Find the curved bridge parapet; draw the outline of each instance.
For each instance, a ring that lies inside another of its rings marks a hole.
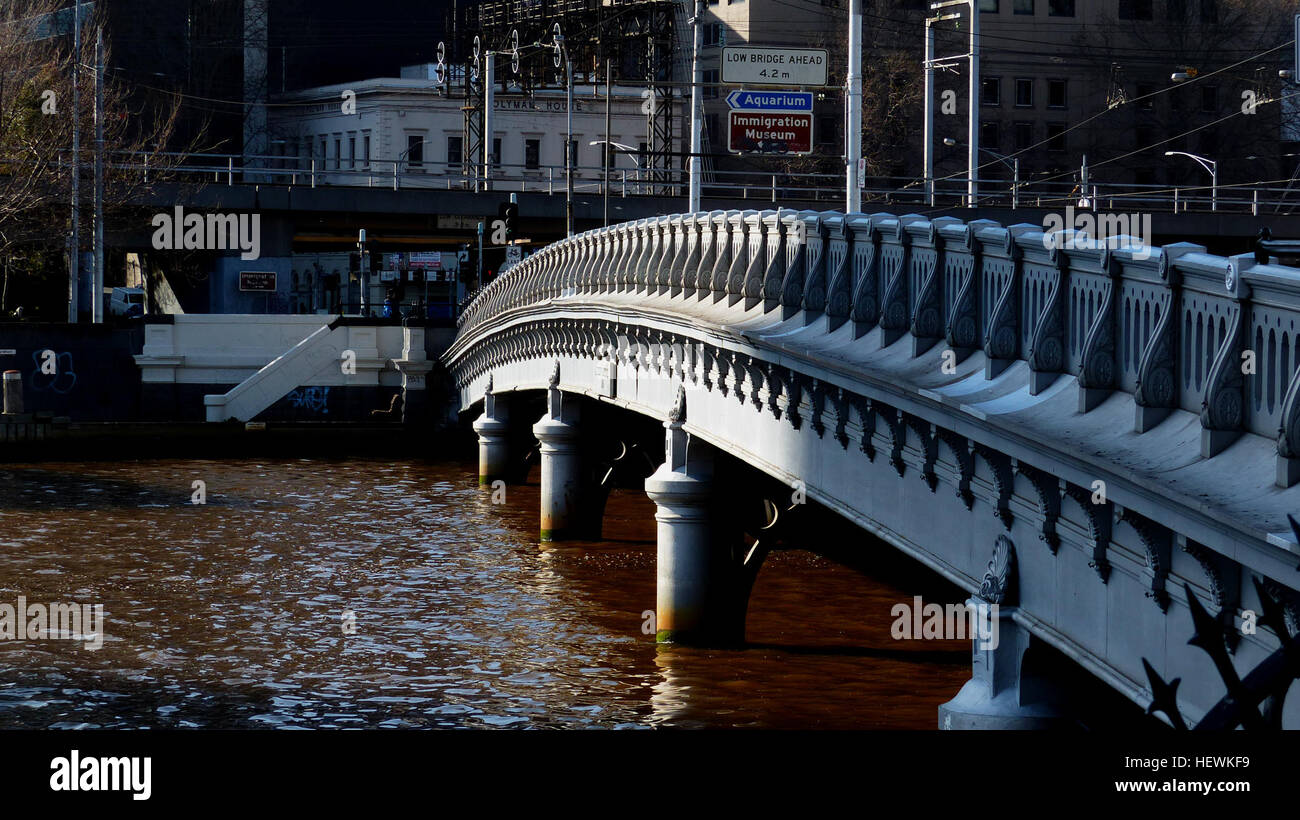
[[[1181,646],[1187,638],[1185,588],[1201,596],[1226,629],[1241,664],[1278,648],[1267,629],[1241,641],[1242,620],[1259,607],[1253,580],[1277,593],[1293,623],[1300,612],[1296,541],[1287,518],[1300,504],[1300,271],[1244,255],[1221,258],[1190,242],[1150,248],[1125,235],[1101,242],[1073,231],[1044,232],[1040,226],[903,215],[775,210],[696,213],[644,219],[579,234],[541,250],[478,292],[463,311],[457,340],[445,356],[466,409],[488,395],[553,387],[666,420],[685,394],[686,431],[809,493],[973,592],[981,587],[995,534],[1014,540],[1020,582],[1017,621],[1141,704],[1153,700],[1138,658],[1169,675],[1206,662]],[[1210,709],[1214,686],[1186,687],[1179,704],[1193,718]]]

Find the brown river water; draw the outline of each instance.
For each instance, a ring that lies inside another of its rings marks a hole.
[[[0,640],[0,728],[597,727],[703,727],[933,729],[937,710],[969,677],[969,644],[961,641],[896,641],[890,637],[891,607],[918,594],[940,603],[960,601],[942,582],[924,572],[892,569],[870,576],[807,552],[776,552],[761,570],[749,609],[746,648],[723,651],[659,645],[643,629],[643,613],[655,606],[654,507],[642,491],[616,490],[608,504],[604,541],[538,546],[536,484],[509,488],[505,504],[493,505],[469,463],[354,459],[188,460],[0,465],[0,604],[67,602],[103,605],[106,637],[98,650],[70,640]],[[205,481],[206,504],[193,504],[194,481]]]

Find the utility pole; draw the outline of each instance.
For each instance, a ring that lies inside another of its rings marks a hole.
[[[493,154],[492,150],[493,144],[492,119],[494,100],[495,66],[495,51],[485,51],[484,98],[483,128],[482,132],[484,179],[484,191],[491,191],[491,184]]]
[[[366,249],[367,241],[367,232],[363,227],[359,232],[359,236],[357,245],[359,252],[358,266],[359,290],[359,314],[364,317],[368,315],[369,299],[369,257]]]
[[[574,154],[573,125],[573,110],[574,106],[572,65],[566,46],[564,50],[564,55],[566,74],[566,127],[567,133],[565,151],[566,179],[566,236],[573,236],[574,232],[573,205],[573,166]]]
[[[79,84],[81,51],[80,0],[74,2],[74,41],[72,75],[72,146],[71,167],[72,171],[71,186],[71,231],[69,273],[69,323],[77,323],[79,316],[79,288],[80,270],[79,247],[79,215],[80,171],[79,166],[80,144],[79,109]]]
[[[863,19],[862,6],[863,0],[850,0],[848,43],[848,66],[846,104],[848,108],[846,138],[846,212],[853,213],[860,211],[861,195],[859,184],[859,161],[862,155],[862,29]]]
[[[605,142],[603,150],[604,161],[603,165],[604,183],[604,217],[603,224],[608,227],[609,221],[609,194],[610,170],[612,150],[611,143],[611,110],[612,88],[612,62],[607,57],[606,66]]]
[[[978,0],[970,0],[969,4],[971,21],[970,26],[969,86],[968,161],[968,207],[975,208],[978,192],[977,178],[979,163],[979,110],[980,104],[979,31],[980,13]]]
[[[94,119],[96,132],[94,171],[95,179],[95,201],[94,268],[92,278],[92,321],[98,324],[104,322],[104,302],[103,295],[105,275],[104,200],[105,150],[104,124],[105,118],[105,59],[102,24],[98,29],[96,43],[96,89]]]
[[[935,58],[935,35],[933,27],[934,19],[927,17],[925,22],[924,83],[923,152],[923,172],[928,203],[932,208],[936,203],[934,186],[933,151],[934,125],[934,90],[935,86],[933,62]]]
[[[702,19],[705,13],[705,0],[696,0],[694,17],[692,18],[693,32],[692,82],[691,95],[691,155],[689,161],[689,197],[688,212],[695,213],[701,211],[702,154],[703,108],[701,85],[703,76],[700,61],[702,46]]]

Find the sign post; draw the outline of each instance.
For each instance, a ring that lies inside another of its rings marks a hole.
[[[813,94],[809,92],[790,91],[738,90],[728,94],[727,101],[730,108],[728,122],[728,150],[734,153],[807,154],[812,152],[813,138]]]
[[[727,84],[805,86],[826,86],[827,79],[828,52],[824,49],[749,46],[724,47],[722,70],[722,82]]]

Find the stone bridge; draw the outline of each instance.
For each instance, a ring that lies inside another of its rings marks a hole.
[[[1288,513],[1300,511],[1300,271],[1251,256],[1219,257],[1189,242],[1146,248],[1127,236],[1099,242],[1070,231],[1044,234],[1040,226],[902,215],[777,210],[712,212],[650,218],[584,233],[549,246],[476,294],[444,359],[454,377],[462,411],[479,405],[480,481],[508,479],[523,422],[540,443],[542,538],[573,536],[602,504],[584,443],[610,434],[620,413],[657,420],[666,428],[662,463],[644,483],[658,510],[657,624],[660,639],[710,644],[743,640],[745,599],[765,552],[763,531],[799,518],[797,506],[771,503],[747,550],[723,535],[745,487],[778,482],[857,526],[859,552],[894,546],[972,594],[969,604],[997,604],[998,642],[973,641],[973,678],[940,712],[941,727],[1036,727],[1071,718],[1070,676],[1039,658],[1065,656],[1141,707],[1160,706],[1162,680],[1182,679],[1166,721],[1195,723],[1214,710],[1234,675],[1258,669],[1295,630],[1300,570]],[[1287,727],[1300,727],[1300,704],[1284,702],[1289,679],[1245,696]],[[1230,670],[1188,640],[1209,628],[1192,622],[1197,602],[1213,619],[1215,648]],[[544,394],[542,418],[518,416]],[[719,465],[749,464],[751,479]],[[817,550],[816,533],[803,532],[803,543]]]

